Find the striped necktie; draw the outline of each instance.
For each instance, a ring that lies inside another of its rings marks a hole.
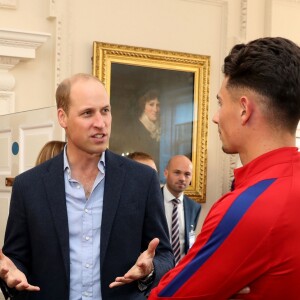
[[[172,216],[171,235],[171,241],[174,255],[175,259],[175,263],[176,265],[179,261],[181,257],[180,252],[180,248],[179,231],[179,227],[178,208],[178,204],[180,203],[179,199],[174,199],[172,200],[173,206]]]

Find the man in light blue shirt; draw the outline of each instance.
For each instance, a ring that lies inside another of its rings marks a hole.
[[[59,124],[65,129],[68,143],[62,153],[40,165],[16,177],[13,188],[10,209],[3,250],[0,254],[0,268],[1,286],[9,296],[19,292],[17,300],[109,300],[144,299],[147,293],[174,264],[174,260],[168,237],[168,232],[157,174],[155,170],[113,153],[107,149],[111,130],[111,110],[109,98],[102,83],[95,77],[85,74],[77,74],[63,81],[58,87],[56,94]]]

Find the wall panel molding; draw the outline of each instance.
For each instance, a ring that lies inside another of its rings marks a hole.
[[[54,20],[55,24],[55,78],[54,87],[55,91],[60,82],[71,74],[72,66],[72,40],[71,42],[72,34],[72,29],[70,29],[70,24],[72,16],[71,10],[72,4],[69,0],[61,1],[49,0],[49,15],[48,19]]]
[[[14,112],[15,103],[15,95],[13,90],[15,85],[15,79],[10,70],[20,63],[20,61],[31,59],[35,59],[37,48],[47,41],[50,36],[48,33],[32,32],[27,32],[9,29],[0,29],[0,103],[1,101],[0,110],[0,115]]]
[[[28,59],[32,59],[36,57],[36,49],[46,42],[50,35],[49,33],[35,32],[28,32],[10,29],[0,29],[0,56],[10,57],[11,58]]]
[[[247,0],[241,0],[241,12],[240,23],[241,21],[240,28],[240,33],[242,41],[244,41],[246,40],[247,22]]]
[[[0,0],[0,8],[4,8],[15,9],[17,8],[17,0]]]

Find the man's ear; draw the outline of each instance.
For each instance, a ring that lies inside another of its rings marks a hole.
[[[57,112],[58,117],[58,121],[60,125],[62,128],[66,128],[67,126],[67,116],[65,112],[62,108],[59,108]]]
[[[168,170],[166,168],[164,171],[164,177],[166,178],[168,174]]]
[[[248,97],[244,96],[243,95],[240,99],[240,108],[241,124],[244,125],[247,123],[251,115],[253,110],[253,106],[251,101]]]

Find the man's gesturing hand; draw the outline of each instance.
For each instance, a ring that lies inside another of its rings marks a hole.
[[[0,278],[4,280],[9,288],[14,288],[20,291],[22,290],[33,291],[39,291],[40,289],[39,287],[31,285],[27,282],[27,279],[24,273],[19,270],[15,265],[8,257],[3,254],[2,249],[0,249]]]
[[[155,255],[155,251],[159,243],[159,239],[158,238],[154,238],[148,245],[148,249],[143,252],[138,258],[134,266],[122,277],[117,277],[114,282],[113,282],[108,286],[111,288],[133,282],[133,281],[142,279],[148,275],[149,274],[150,274],[154,267],[153,264],[153,259]]]

